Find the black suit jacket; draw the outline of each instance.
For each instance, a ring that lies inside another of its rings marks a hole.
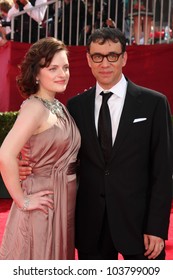
[[[80,163],[80,176],[76,208],[76,247],[85,253],[95,249],[98,242],[102,225],[104,213],[106,208],[113,241],[117,250],[123,254],[135,254],[143,252],[143,234],[145,233],[161,237],[167,239],[171,202],[172,196],[171,192],[172,176],[172,143],[173,139],[172,132],[172,125],[169,107],[166,97],[159,93],[136,85],[129,81],[123,110],[115,142],[113,146],[110,160],[106,167],[97,136],[94,117],[95,87],[69,100],[67,106],[77,125],[81,134],[81,148],[79,153]]]

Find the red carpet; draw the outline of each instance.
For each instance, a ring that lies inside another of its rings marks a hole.
[[[2,239],[2,238],[6,221],[8,214],[12,201],[11,199],[0,199],[0,244]],[[170,221],[169,234],[168,239],[166,242],[166,260],[173,260],[173,203],[172,205],[171,213],[170,217]],[[121,255],[120,254],[119,259],[122,259]],[[76,254],[76,260],[77,258],[77,252]]]

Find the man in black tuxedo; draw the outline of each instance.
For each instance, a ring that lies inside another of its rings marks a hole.
[[[165,259],[165,253],[164,240],[167,239],[171,203],[172,165],[172,127],[170,111],[167,99],[163,94],[137,85],[123,76],[122,69],[127,63],[126,39],[120,30],[112,28],[103,28],[95,30],[88,40],[87,61],[96,80],[96,86],[74,97],[68,102],[67,106],[80,131],[82,142],[79,154],[80,164],[80,175],[76,208],[76,247],[78,251],[79,259],[97,260],[102,259],[117,259],[119,251],[125,259]],[[113,144],[110,157],[105,162],[98,138],[98,118],[102,99],[100,93],[110,91],[114,93],[108,100],[112,126],[112,138]]]
[[[171,116],[168,101],[164,95],[155,91],[139,86],[124,77],[122,70],[127,61],[126,38],[120,30],[115,28],[102,28],[94,31],[89,38],[88,42],[87,61],[96,80],[96,86],[74,97],[68,102],[67,106],[81,133],[81,148],[79,152],[80,167],[79,174],[79,182],[76,205],[76,243],[79,259],[94,260],[113,260],[118,258],[118,253],[122,254],[124,258],[128,260],[165,259],[165,246],[164,242],[167,238],[172,195],[172,161],[173,157],[172,148],[173,138]],[[98,137],[98,120],[102,100],[101,91],[106,94],[113,93],[108,101],[112,127],[112,148],[105,161],[103,152]],[[21,176],[25,174],[20,170]]]

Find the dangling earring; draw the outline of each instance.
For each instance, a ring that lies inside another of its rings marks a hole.
[[[39,80],[36,80],[36,84],[39,84]]]

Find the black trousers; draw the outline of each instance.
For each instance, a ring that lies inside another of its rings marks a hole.
[[[105,213],[102,230],[100,238],[97,249],[97,251],[92,252],[88,253],[78,250],[78,259],[81,260],[117,260],[118,258],[118,253],[119,253],[116,249],[113,243],[110,232],[109,227],[107,216],[107,214]],[[144,256],[144,252],[143,254],[133,255],[123,255],[123,258],[126,260],[148,260],[148,258]],[[164,260],[165,258],[165,247],[160,254],[155,260]]]

